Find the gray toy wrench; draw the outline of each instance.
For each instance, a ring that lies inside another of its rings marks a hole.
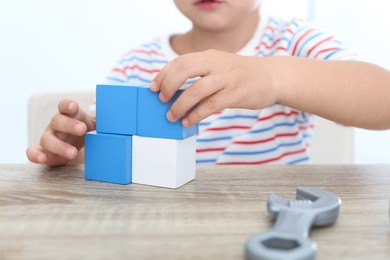
[[[309,233],[311,226],[321,227],[331,224],[337,219],[339,212],[341,201],[335,194],[316,188],[302,187],[298,187],[296,195],[297,200],[289,201],[273,194],[268,199],[268,209],[271,219],[276,220],[273,227],[270,231],[252,236],[246,243],[245,249],[246,255],[246,259],[250,260],[255,259],[314,259],[316,254],[317,248],[316,243],[308,238]]]

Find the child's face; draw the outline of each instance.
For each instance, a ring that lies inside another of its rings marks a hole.
[[[241,22],[255,12],[258,12],[261,0],[174,0],[177,7],[188,19],[192,21],[194,26],[211,31],[222,31],[233,27]]]

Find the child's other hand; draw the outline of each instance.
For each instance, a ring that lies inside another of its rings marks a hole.
[[[42,164],[46,164],[50,166],[56,166],[63,165],[77,158],[79,150],[84,147],[84,136],[86,132],[94,130],[96,126],[95,123],[96,121],[94,116],[88,113],[79,107],[78,103],[68,99],[64,99],[59,103],[58,108],[59,113],[53,116],[45,132],[42,134],[39,145],[28,147],[26,152],[28,159],[32,162]]]
[[[157,92],[160,91],[159,97],[162,102],[168,102],[174,94],[189,78],[202,77],[187,88],[174,103],[167,114],[168,121],[176,121],[185,115],[182,121],[184,126],[190,126],[197,123],[208,116],[225,108],[235,108],[260,109],[273,104],[276,100],[276,89],[273,85],[273,73],[270,69],[272,61],[267,58],[250,57],[242,56],[215,50],[208,50],[203,52],[191,53],[180,56],[166,65],[155,78],[150,87],[151,91]],[[198,102],[199,105],[186,115]]]

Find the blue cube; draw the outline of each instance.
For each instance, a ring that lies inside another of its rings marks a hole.
[[[183,91],[179,90],[172,99],[168,103],[164,103],[159,100],[158,93],[152,92],[147,88],[139,88],[138,91],[138,135],[148,137],[163,138],[181,140],[192,136],[198,134],[198,126],[197,124],[188,128],[182,125],[180,120],[174,123],[171,122],[166,119],[166,114],[173,103]]]
[[[133,135],[137,134],[137,95],[138,87],[126,85],[97,85],[96,92],[96,128],[97,132],[102,133]]]
[[[113,183],[122,184],[128,184],[132,182],[132,136],[128,135],[119,135],[99,133],[93,131],[87,133],[85,136],[85,178],[89,180],[93,180]]]

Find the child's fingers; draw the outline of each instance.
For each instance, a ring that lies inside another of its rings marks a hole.
[[[218,85],[214,77],[205,77],[195,82],[182,93],[179,97],[172,105],[167,115],[168,120],[174,122],[181,118],[197,104],[206,98],[212,95],[221,90],[220,83]]]
[[[51,122],[50,125],[50,129],[55,132],[65,133],[78,136],[81,136],[85,134],[87,130],[87,126],[82,122],[76,119],[68,117],[67,115],[59,114],[58,114],[53,117]]]
[[[32,147],[28,147],[26,151],[26,154],[28,158],[31,162],[41,164],[45,164],[47,160],[47,155],[43,152],[43,148],[40,146],[30,146]]]
[[[183,62],[183,59],[194,56],[194,53],[188,53],[190,54],[185,54],[174,59],[164,66],[156,76],[153,80],[151,84],[150,88],[153,92],[157,92],[161,91],[161,85],[165,78],[171,71],[175,66]]]
[[[26,152],[27,156],[30,161],[35,163],[48,165],[51,166],[55,166],[62,165],[66,164],[69,160],[66,158],[64,158],[55,154],[50,153],[40,146],[32,146],[28,148]]]
[[[190,78],[201,76],[205,76],[209,74],[209,70],[208,65],[204,63],[205,56],[204,52],[200,53],[193,53],[189,54],[179,57],[176,64],[167,74],[161,84],[160,96],[160,100],[164,102],[168,102],[173,96],[180,87]]]
[[[191,53],[178,57],[168,69],[163,69],[155,79],[156,83],[159,87],[160,93],[160,100],[164,102],[168,102],[173,96],[178,89],[190,78],[207,75],[209,71],[207,64],[206,65],[204,61],[205,53]]]
[[[188,114],[182,121],[183,126],[188,127],[193,125],[199,122],[212,114],[216,112],[218,112],[225,108],[229,105],[227,97],[223,90],[222,90],[205,99]]]
[[[63,157],[69,160],[74,159],[77,155],[77,148],[59,139],[54,133],[50,131],[47,131],[42,135],[40,144],[47,152]]]
[[[161,83],[169,72],[175,65],[177,61],[177,58],[175,58],[164,66],[158,73],[152,81],[149,88],[153,92],[159,92],[161,88]]]
[[[58,105],[58,109],[59,113],[67,115],[71,117],[75,116],[78,113],[79,107],[78,103],[72,100],[68,99],[64,99],[60,101]]]
[[[183,118],[182,122],[183,126],[188,127],[200,122],[200,121],[213,114],[220,111],[225,108],[228,107],[227,99],[226,95],[223,90],[220,91],[214,94],[203,100],[187,115]]]

